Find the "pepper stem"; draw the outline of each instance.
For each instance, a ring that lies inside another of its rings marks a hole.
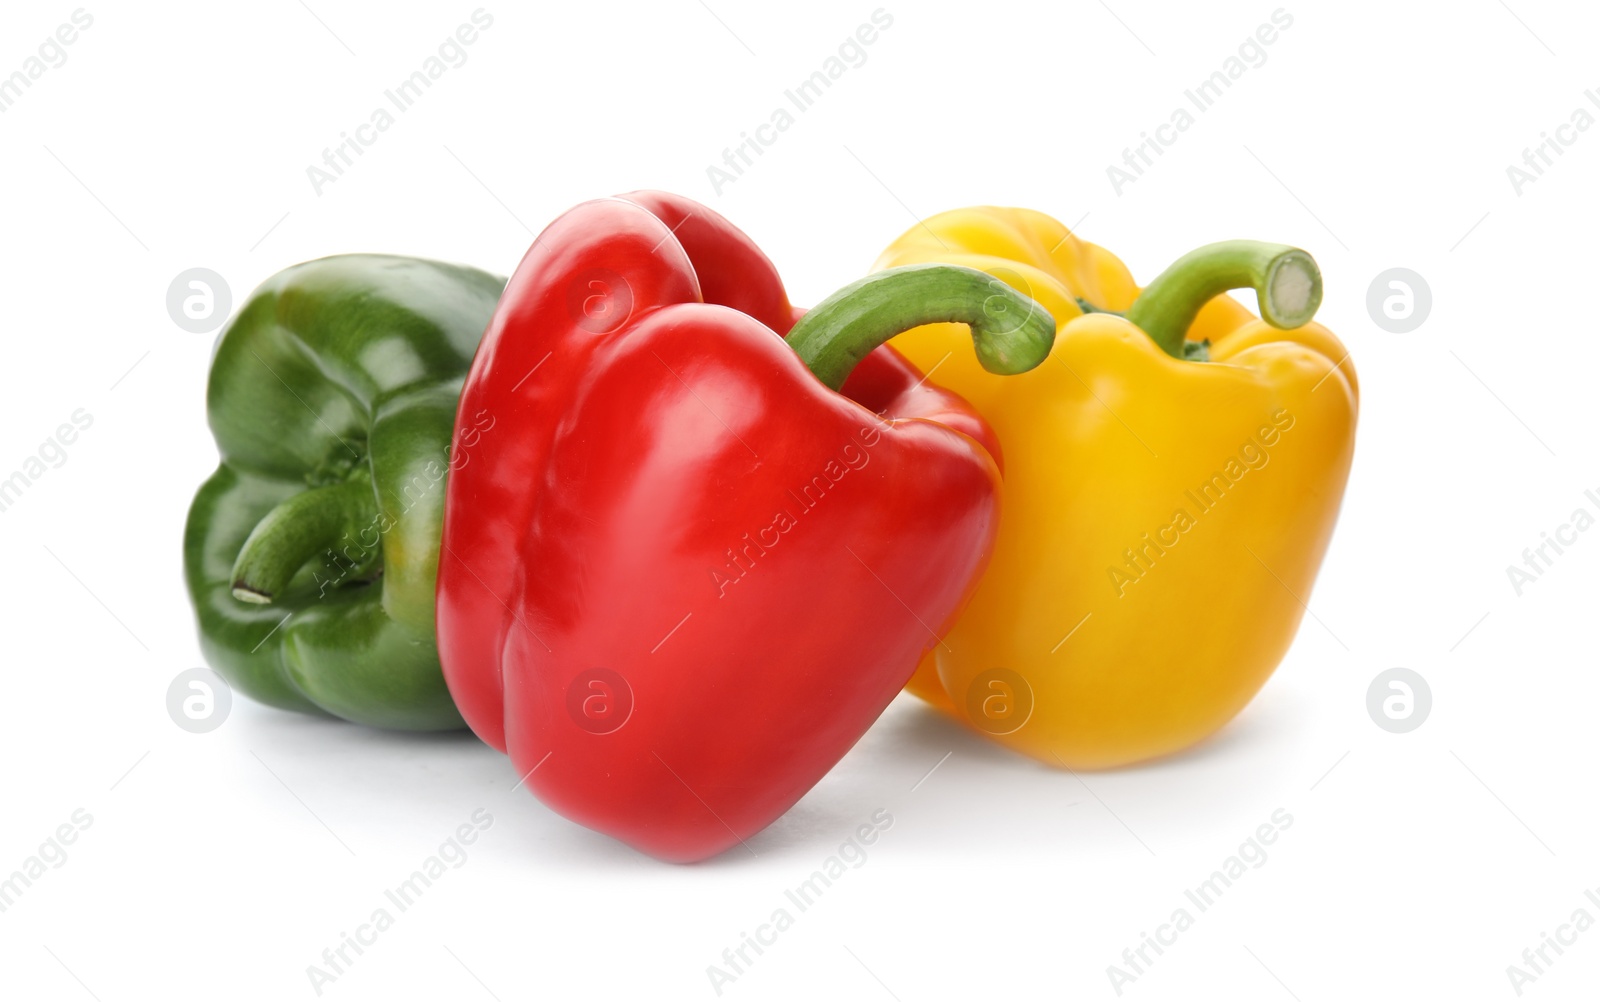
[[[377,504],[369,478],[360,474],[345,482],[315,488],[293,495],[272,509],[256,526],[243,545],[232,570],[232,594],[238,600],[255,604],[269,604],[277,598],[297,573],[312,557],[335,546],[343,537],[373,525],[378,519]],[[366,553],[358,563],[367,567],[378,555]]]
[[[1255,288],[1261,318],[1276,328],[1289,329],[1310,322],[1322,300],[1322,283],[1319,269],[1308,252],[1285,245],[1237,239],[1205,245],[1183,256],[1152,281],[1140,294],[1124,316],[1144,331],[1168,354],[1183,359],[1186,333],[1202,307],[1212,298],[1233,289]]]
[[[804,315],[785,338],[808,368],[826,385],[837,392],[861,359],[894,336],[912,328],[932,323],[955,322],[969,324],[978,358],[985,369],[996,374],[1013,374],[1031,370],[1047,358],[1055,337],[1055,321],[1046,309],[991,275],[971,268],[945,264],[916,264],[881,271],[841,288]]]

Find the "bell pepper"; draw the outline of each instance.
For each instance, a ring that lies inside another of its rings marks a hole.
[[[990,422],[1006,453],[1005,512],[991,563],[969,607],[918,670],[910,690],[1001,743],[1055,767],[1111,767],[1173,753],[1203,740],[1233,718],[1263,685],[1292,643],[1332,533],[1352,459],[1359,387],[1346,350],[1328,330],[1310,320],[1321,298],[1321,277],[1309,255],[1292,248],[1240,240],[1208,246],[1181,259],[1141,292],[1123,262],[1044,214],[1021,209],[975,208],[942,213],[907,231],[878,258],[878,269],[939,260],[984,270],[1037,300],[1054,315],[1061,330],[1047,363],[1024,375],[995,379],[958,350],[962,331],[937,324],[904,333],[891,342],[936,383],[960,393]],[[1254,287],[1263,320],[1224,292]]]
[[[440,649],[446,680],[468,724],[488,743],[508,753],[519,777],[543,802],[565,816],[667,861],[698,861],[745,841],[788,809],[857,741],[902,687],[967,596],[988,555],[997,519],[998,451],[988,430],[968,407],[879,343],[921,322],[960,321],[990,368],[1017,372],[1043,360],[1055,328],[1043,309],[974,270],[929,265],[872,276],[834,295],[798,321],[774,266],[745,235],[708,208],[672,195],[644,192],[584,203],[556,220],[536,240],[509,283],[461,394],[460,419],[484,409],[499,418],[494,443],[449,480],[438,591]]]
[[[271,706],[330,715],[378,727],[427,730],[463,727],[443,680],[434,639],[434,591],[446,474],[471,460],[470,448],[495,423],[492,413],[466,414],[456,450],[451,447],[459,388],[504,281],[474,269],[398,257],[349,254],[289,267],[260,286],[218,340],[209,377],[206,409],[222,461],[192,501],[185,533],[185,570],[205,658],[233,687]]]

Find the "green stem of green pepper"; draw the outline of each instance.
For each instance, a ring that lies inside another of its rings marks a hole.
[[[272,509],[257,525],[242,546],[232,572],[232,594],[239,601],[267,605],[279,596],[295,575],[314,556],[332,548],[346,535],[357,533],[377,522],[378,508],[369,476],[358,474],[345,482],[312,489],[293,495]],[[374,553],[365,555],[359,563],[363,569],[379,559]]]
[[[1232,240],[1205,245],[1181,257],[1145,287],[1124,316],[1144,331],[1169,355],[1184,359],[1184,342],[1189,329],[1202,307],[1211,299],[1232,289],[1255,288],[1261,318],[1278,329],[1292,329],[1310,321],[1322,301],[1322,279],[1315,261],[1305,251],[1285,245],[1246,240]]]
[[[1046,309],[994,277],[974,269],[946,264],[919,264],[884,270],[837,290],[803,316],[788,333],[786,340],[817,378],[836,392],[862,358],[897,334],[924,324],[954,322],[970,325],[976,353],[985,370],[999,374],[1015,374],[1035,368],[1047,358],[1055,337],[1055,321]]]

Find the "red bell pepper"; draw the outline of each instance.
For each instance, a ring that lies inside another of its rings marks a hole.
[[[509,283],[466,380],[459,414],[493,413],[498,432],[449,477],[438,588],[438,638],[445,679],[465,719],[486,742],[506,752],[540,800],[567,817],[669,861],[697,861],[744,841],[785,812],[847,752],[894,697],[969,595],[992,547],[998,511],[998,448],[990,429],[962,399],[933,386],[882,341],[909,327],[936,321],[970,322],[980,354],[995,371],[1022,371],[1044,360],[1055,333],[1047,311],[982,273],[946,265],[914,266],[864,278],[798,320],[772,264],[745,235],[708,208],[668,194],[645,192],[580,204],[541,233]]]

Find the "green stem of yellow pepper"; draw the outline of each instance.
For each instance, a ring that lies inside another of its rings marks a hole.
[[[1235,240],[1209,244],[1184,255],[1146,286],[1124,316],[1143,330],[1168,354],[1183,359],[1186,334],[1198,313],[1209,300],[1232,289],[1255,288],[1262,320],[1280,329],[1293,329],[1309,322],[1320,305],[1323,291],[1320,271],[1309,253],[1289,246],[1248,240]]]
[[[969,324],[978,358],[985,369],[996,374],[1014,374],[1030,370],[1047,359],[1055,337],[1055,319],[1040,305],[992,276],[974,269],[948,264],[916,264],[881,271],[842,288],[806,313],[785,338],[800,358],[823,383],[837,392],[859,360],[895,335],[930,323],[953,322]]]

